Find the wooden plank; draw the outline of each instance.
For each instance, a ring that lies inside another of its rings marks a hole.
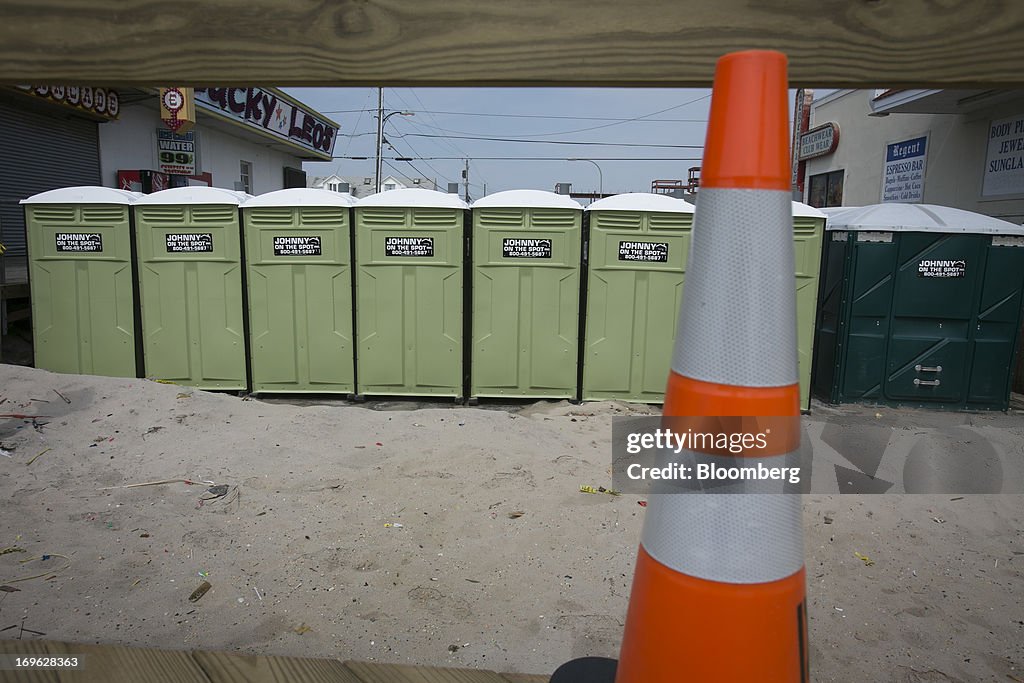
[[[507,683],[507,681],[493,671],[455,668],[437,668],[390,664],[380,664],[348,661],[345,665],[364,683]]]
[[[55,654],[50,650],[48,641],[34,640],[2,640],[0,644],[0,654],[9,655],[44,656],[51,656]],[[24,670],[18,671],[0,670],[0,683],[59,683],[58,673],[53,670]],[[17,636],[18,630],[14,629],[0,634],[10,637],[11,633]]]
[[[419,0],[410,3],[397,0],[176,0],[173,4],[136,0],[96,3],[74,0],[5,0],[0,25],[0,83],[75,83],[95,85],[313,85],[358,86],[496,85],[709,86],[716,57],[741,47],[779,49],[791,56],[791,84],[824,87],[1019,87],[1024,85],[1024,4],[1018,0],[943,3],[932,0],[853,0],[825,5],[816,0],[715,0],[649,0],[640,3],[617,0]]]
[[[62,671],[58,674],[60,683],[137,683],[141,681],[173,681],[177,683],[209,683],[209,679],[188,651],[177,651],[127,647],[118,645],[99,645],[58,642],[50,642],[50,649],[53,654],[76,655],[84,658],[83,669]]]
[[[283,683],[287,682],[318,683],[360,683],[359,678],[346,668],[344,664],[336,660],[289,657],[273,657],[240,655],[221,652],[193,651],[192,656],[205,672],[212,683]]]
[[[546,675],[527,674],[502,673],[502,677],[511,683],[549,683],[550,676]]]

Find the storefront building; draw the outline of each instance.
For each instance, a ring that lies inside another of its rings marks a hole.
[[[804,155],[801,195],[806,203],[819,207],[856,206],[888,202],[938,204],[973,211],[1019,224],[1024,220],[1024,91],[942,90],[838,90],[812,103],[807,130],[794,135],[797,155]]]

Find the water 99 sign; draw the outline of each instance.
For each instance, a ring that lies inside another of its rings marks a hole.
[[[623,261],[658,262],[668,262],[668,243],[654,242],[620,241],[618,251],[618,260]]]
[[[169,253],[194,253],[213,252],[213,237],[211,233],[188,233],[180,234],[168,233],[166,236],[166,251]]]

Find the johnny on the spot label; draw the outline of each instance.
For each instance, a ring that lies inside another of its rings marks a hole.
[[[56,251],[61,252],[102,252],[103,250],[101,233],[55,233],[55,243]]]
[[[169,253],[192,253],[213,252],[213,237],[212,233],[168,233],[166,236],[166,251]]]
[[[623,261],[668,262],[668,243],[654,242],[620,241],[618,251],[618,260]]]
[[[322,255],[321,236],[274,236],[273,240],[274,256],[318,256]]]
[[[942,260],[931,260],[925,259],[918,262],[918,277],[935,278],[961,278],[965,277],[966,267],[966,261],[962,259]]]
[[[502,242],[503,257],[508,258],[543,258],[548,259],[552,257],[552,240],[549,238],[530,239],[522,238],[504,238]]]
[[[434,254],[434,237],[385,237],[385,256],[408,257],[432,257]]]

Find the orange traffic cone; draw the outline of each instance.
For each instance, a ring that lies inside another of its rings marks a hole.
[[[750,51],[727,54],[717,64],[689,262],[675,350],[663,411],[667,423],[675,416],[792,416],[794,426],[799,412],[793,246],[791,238],[790,157],[788,147],[786,57],[778,52]],[[808,675],[804,568],[800,496],[780,493],[653,494],[647,508],[616,678],[616,683],[806,683]],[[795,429],[780,440],[795,451]],[[785,451],[770,453],[784,459]]]

